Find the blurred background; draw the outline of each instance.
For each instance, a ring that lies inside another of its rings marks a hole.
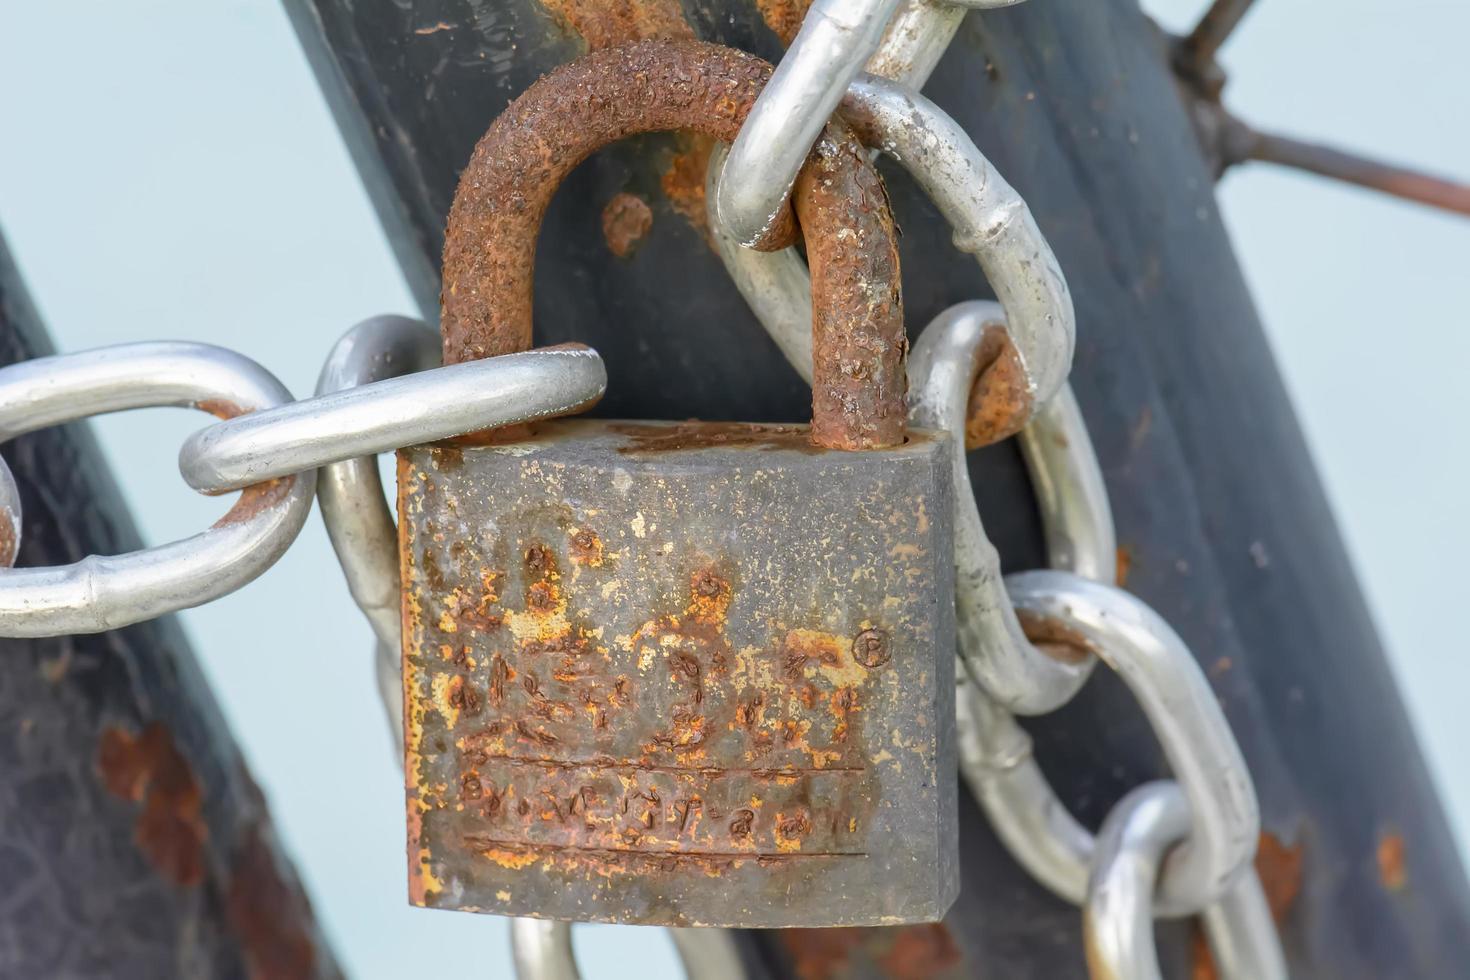
[[[282,8],[269,0],[79,0],[66,4],[0,1],[0,223],[59,350],[146,339],[190,339],[230,345],[271,369],[300,397],[310,393],[329,344],[355,321],[380,312],[416,312]],[[1470,675],[1464,640],[1443,625],[1468,597],[1457,563],[1470,549],[1470,527],[1456,516],[1470,480],[1470,387],[1462,377],[1470,356],[1470,221],[1259,163],[1234,170],[1220,185],[1221,205],[1463,851],[1470,852],[1470,767],[1460,758],[1469,725],[1462,701]],[[406,901],[402,788],[370,672],[371,634],[350,600],[320,522],[313,517],[297,546],[268,574],[233,597],[181,615],[345,970],[358,979],[465,972],[465,948],[489,977],[510,972],[506,927],[500,919],[411,909]],[[1262,128],[1335,144],[1470,179],[1470,60],[1463,57],[1470,7],[1460,0],[1302,2],[1262,0],[1238,30],[1221,58],[1231,75],[1225,103]],[[156,543],[194,533],[229,505],[191,494],[176,474],[176,446],[205,420],[173,409],[98,419],[95,427],[146,540]],[[652,931],[592,926],[576,938],[591,978],[679,976],[671,947]],[[1206,0],[1144,0],[1165,28],[1186,30]],[[339,764],[305,772],[294,760],[328,750]]]

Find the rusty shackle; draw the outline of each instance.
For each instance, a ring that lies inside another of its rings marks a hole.
[[[773,69],[767,62],[731,48],[695,41],[650,40],[590,53],[545,75],[509,105],[478,143],[457,188],[449,217],[444,251],[441,324],[446,364],[529,349],[532,337],[532,277],[537,235],[555,188],[580,163],[602,146],[633,134],[687,129],[731,142]],[[905,439],[906,351],[895,228],[885,190],[864,149],[845,124],[834,118],[816,143],[793,188],[795,213],[805,240],[812,281],[814,363],[812,441],[821,447],[864,450],[901,444]],[[795,232],[789,218],[762,247],[777,248],[789,244]]]

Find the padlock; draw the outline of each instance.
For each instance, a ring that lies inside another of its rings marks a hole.
[[[648,924],[753,927],[876,925],[938,920],[957,894],[951,459],[943,434],[904,430],[903,335],[894,231],[883,188],[862,147],[834,121],[799,178],[793,195],[813,272],[815,371],[813,426],[559,420],[508,436],[402,450],[399,467],[410,892],[415,904],[519,916]],[[633,132],[691,128],[728,142],[771,71],[765,62],[729,49],[693,42],[646,42],[590,54],[547,75],[510,106],[481,141],[460,183],[448,223],[443,300],[446,362],[519,350],[530,344],[530,276],[539,221],[560,178],[600,145]]]

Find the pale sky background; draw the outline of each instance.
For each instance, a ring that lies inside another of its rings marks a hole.
[[[280,5],[270,0],[0,0],[0,224],[61,350],[165,337],[231,345],[274,371],[298,397],[309,394],[329,343],[359,318],[414,308]],[[1462,845],[1470,840],[1470,767],[1464,762],[1470,661],[1454,621],[1468,598],[1458,563],[1470,549],[1470,527],[1458,516],[1470,477],[1470,387],[1463,378],[1470,355],[1470,222],[1310,177],[1257,166],[1234,173],[1220,187],[1223,209]],[[498,918],[411,910],[405,902],[403,796],[370,673],[371,632],[351,603],[319,520],[313,517],[294,549],[258,582],[225,600],[182,615],[344,967],[356,979],[467,974],[461,950],[475,948],[485,976],[509,975],[506,928]],[[1223,57],[1234,76],[1226,100],[1248,120],[1282,131],[1358,147],[1469,179],[1470,5],[1460,0],[1260,0]],[[203,418],[173,409],[103,418],[96,426],[147,541],[160,543],[209,525],[228,505],[191,494],[176,474],[176,446]],[[657,932],[611,928],[579,929],[589,980],[636,975],[642,980],[679,975],[671,950]],[[1172,29],[1189,25],[1207,0],[1147,0],[1144,5]],[[332,766],[299,766],[311,746],[331,747]],[[1383,411],[1384,383],[1393,385],[1393,412]]]

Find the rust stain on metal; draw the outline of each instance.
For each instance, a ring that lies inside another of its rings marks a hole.
[[[794,39],[811,4],[811,0],[755,0],[756,6],[767,27],[779,38],[784,46],[789,46]]]
[[[688,421],[673,426],[630,423],[614,423],[609,427],[615,432],[628,437],[628,443],[617,450],[624,454],[651,454],[687,451],[719,447],[777,450],[793,450],[809,454],[822,452],[820,448],[813,445],[809,427],[801,425]]]
[[[1386,889],[1396,892],[1403,890],[1407,886],[1408,878],[1405,855],[1405,842],[1401,834],[1392,829],[1381,833],[1376,850],[1376,857],[1380,880]]]
[[[1254,863],[1270,908],[1273,920],[1279,925],[1284,921],[1300,892],[1303,870],[1304,844],[1300,841],[1292,845],[1285,844],[1280,838],[1269,832],[1261,832]]]
[[[963,963],[963,955],[945,923],[880,928],[783,929],[777,934],[792,960],[791,971],[798,980],[834,980],[851,974],[868,975],[858,964],[874,964],[877,975],[889,980],[929,980],[955,974]]]
[[[1029,641],[1044,653],[1060,661],[1071,663],[1080,662],[1096,652],[1096,648],[1086,635],[1063,625],[1055,619],[1027,610],[1016,609],[1016,614],[1025,635]]]
[[[944,923],[925,924],[882,931],[890,934],[891,948],[878,961],[886,976],[895,980],[928,980],[960,964],[963,955]]]
[[[194,407],[199,410],[223,420],[228,420],[246,414],[251,410],[224,399],[210,399],[194,402]]]
[[[1034,402],[1020,356],[1004,326],[991,324],[985,331],[975,353],[976,373],[970,395],[966,428],[966,447],[972,449],[994,443],[1017,433],[1030,419]]]
[[[1125,588],[1134,562],[1134,552],[1132,546],[1121,544],[1116,548],[1115,569],[1115,584],[1120,588]]]
[[[948,589],[948,458],[939,442],[916,437],[878,466],[873,455],[813,451],[801,426],[661,425],[562,420],[514,449],[468,449],[450,465],[430,446],[401,452],[399,496],[403,597],[410,889],[415,904],[665,924],[769,923],[779,906],[797,923],[902,921],[935,916],[947,901],[948,865],[934,860],[950,842],[953,814],[933,798],[953,749],[940,720],[942,683],[952,622],[935,618],[933,602],[904,600],[915,589]],[[812,487],[848,486],[848,506],[823,493],[771,493],[794,468],[807,470]],[[885,882],[833,910],[830,898],[877,873]],[[700,526],[729,513],[747,530],[729,541]],[[811,528],[816,541],[792,541],[778,529],[795,523]],[[788,580],[816,590],[812,602],[789,600]],[[704,474],[717,456],[729,479],[712,488]],[[468,538],[457,530],[467,521],[490,529]],[[666,465],[660,451],[689,453]]]
[[[572,533],[570,553],[573,563],[595,567],[600,567],[603,561],[604,547],[602,540],[592,529],[582,528]]]
[[[1279,931],[1300,893],[1305,845],[1301,842],[1289,846],[1269,831],[1263,831],[1259,837],[1254,864],[1274,922]],[[1191,945],[1192,961],[1191,980],[1218,980],[1219,972],[1203,930],[1196,920],[1192,935]]]
[[[679,0],[541,0],[541,4],[584,40],[589,50],[594,51],[634,41],[652,38],[694,39],[694,32],[685,17]]]
[[[706,177],[709,159],[716,142],[706,135],[686,132],[676,136],[676,152],[672,154],[660,180],[662,190],[671,207],[713,248],[713,241],[709,225],[706,198]]]
[[[208,834],[201,812],[201,791],[189,765],[165,725],[151,721],[137,736],[117,726],[104,729],[99,739],[96,764],[105,787],[114,797],[142,804],[134,826],[134,842],[157,871],[180,886],[197,886],[204,878],[203,847]]]
[[[595,52],[550,72],[511,104],[480,141],[463,175],[451,210],[445,247],[441,319],[447,364],[529,348],[531,341],[531,289],[537,232],[554,190],[568,172],[598,148],[635,133],[686,130],[731,142],[772,69],[764,61],[734,50],[698,42],[656,40]],[[796,183],[794,202],[804,232],[813,282],[815,374],[813,389],[814,441],[830,448],[859,449],[901,445],[905,430],[906,358],[895,229],[885,190],[863,147],[839,120],[826,128]],[[789,221],[767,245],[775,247],[792,241]]]
[[[623,192],[612,197],[604,208],[601,219],[602,231],[609,250],[619,258],[627,257],[649,232],[653,223],[653,214],[647,203],[641,198],[631,193]]]
[[[246,960],[249,977],[253,980],[309,980],[314,974],[315,956],[314,943],[301,924],[309,920],[309,905],[299,890],[283,880],[271,849],[263,841],[258,830],[251,830],[232,863],[229,883],[225,898],[227,915],[231,930],[240,941]]]
[[[234,504],[227,513],[211,526],[217,528],[246,521],[283,500],[290,491],[297,477],[291,476],[271,480],[244,488]]]

